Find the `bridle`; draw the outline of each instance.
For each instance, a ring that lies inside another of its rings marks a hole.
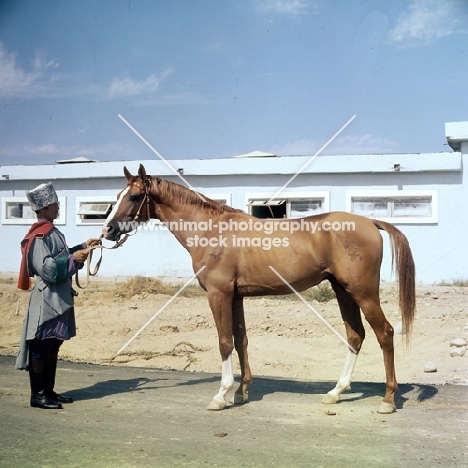
[[[144,184],[145,185],[134,182],[132,185],[144,192],[144,196],[142,201],[132,221],[134,222],[138,221],[142,209],[144,205],[146,205],[147,217],[148,222],[150,218],[150,194],[152,186],[152,179],[150,176],[146,176]]]
[[[85,289],[88,285],[90,276],[94,276],[98,273],[102,260],[103,249],[107,249],[111,250],[122,246],[130,236],[135,235],[127,232],[122,238],[117,240],[115,244],[111,247],[102,246],[102,243],[92,246],[88,248],[87,270],[86,279],[86,283],[83,287],[80,283],[78,275],[78,269],[75,275],[75,284],[81,289]],[[147,218],[148,222],[150,219],[150,194],[152,186],[152,178],[147,175],[144,185],[134,182],[132,184],[144,192],[144,197],[132,221],[133,223],[137,222],[140,216],[143,206],[146,206]],[[91,270],[91,264],[93,252],[96,248],[101,250],[100,257],[92,272]],[[102,233],[99,238],[100,242],[103,239],[104,235]]]

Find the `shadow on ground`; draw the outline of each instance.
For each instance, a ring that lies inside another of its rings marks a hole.
[[[98,399],[113,395],[144,391],[157,391],[163,388],[173,388],[217,383],[221,379],[217,376],[209,376],[202,378],[185,377],[184,373],[180,373],[180,380],[174,384],[168,384],[169,379],[161,378],[152,379],[145,377],[140,377],[128,379],[111,379],[98,382],[88,387],[73,390],[63,394],[78,400],[85,400]],[[328,381],[314,382],[264,377],[256,377],[249,390],[249,401],[261,401],[265,396],[277,393],[285,393],[309,395],[324,395],[335,386],[335,382]],[[419,384],[400,384],[395,400],[397,408],[402,408],[409,399],[419,402],[423,402],[434,397],[439,392],[435,386]],[[353,382],[351,393],[345,400],[354,401],[376,396],[383,397],[385,390],[384,383],[361,382]]]

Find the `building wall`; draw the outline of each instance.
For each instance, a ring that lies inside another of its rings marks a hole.
[[[294,179],[285,192],[324,191],[330,194],[330,211],[346,211],[346,191],[357,189],[374,190],[390,189],[395,190],[436,190],[438,195],[438,223],[414,224],[394,223],[408,237],[416,263],[418,282],[429,283],[459,279],[468,279],[468,250],[466,238],[468,219],[464,204],[468,197],[468,183],[463,170],[467,155],[460,155],[461,164],[443,163],[453,159],[453,153],[442,153],[437,157],[419,155],[422,167],[429,159],[440,160],[439,166],[418,170],[417,166],[409,171],[378,170],[371,171],[360,168],[357,157],[348,161],[350,169],[338,167],[339,158],[331,162],[331,168],[309,169]],[[34,187],[40,183],[52,180],[59,196],[66,196],[66,224],[59,227],[71,245],[100,235],[100,226],[76,226],[76,196],[114,196],[126,185],[122,170],[124,163],[106,163],[69,165],[69,167],[43,166],[26,167],[23,171],[13,166],[1,168],[3,174],[11,173],[15,176],[0,181],[0,197],[22,196],[26,190]],[[100,276],[127,276],[134,275],[190,277],[193,273],[189,255],[169,231],[140,231],[121,248],[105,252],[100,272]],[[283,165],[290,168],[282,173],[268,173],[267,167],[286,162],[260,158],[255,166],[251,161],[229,160],[229,174],[218,161],[212,161],[205,173],[185,170],[186,178],[193,187],[207,195],[230,193],[232,206],[246,210],[246,193],[263,192],[275,193],[294,173],[298,161],[291,158]],[[18,273],[20,260],[19,243],[29,227],[25,225],[9,225],[1,224],[0,271]],[[392,280],[389,243],[386,238],[381,278],[386,281]],[[149,174],[154,174],[155,161],[144,161]],[[136,173],[139,161],[125,162],[132,172]],[[194,161],[179,161],[179,167],[189,167]],[[180,182],[176,177],[163,174],[163,178]],[[403,155],[396,155],[391,161],[404,161]],[[416,157],[407,158],[409,166]],[[375,156],[376,163],[382,160]]]

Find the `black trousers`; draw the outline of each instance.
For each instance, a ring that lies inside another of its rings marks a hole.
[[[55,379],[58,357],[58,353],[63,341],[55,338],[50,338],[42,340],[34,339],[29,341],[29,371],[31,390],[32,394],[37,394],[43,392],[47,394],[53,391],[55,384]]]

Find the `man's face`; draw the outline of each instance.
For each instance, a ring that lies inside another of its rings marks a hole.
[[[39,217],[45,219],[49,221],[52,221],[58,218],[59,214],[59,203],[56,203],[49,205],[39,211]]]

